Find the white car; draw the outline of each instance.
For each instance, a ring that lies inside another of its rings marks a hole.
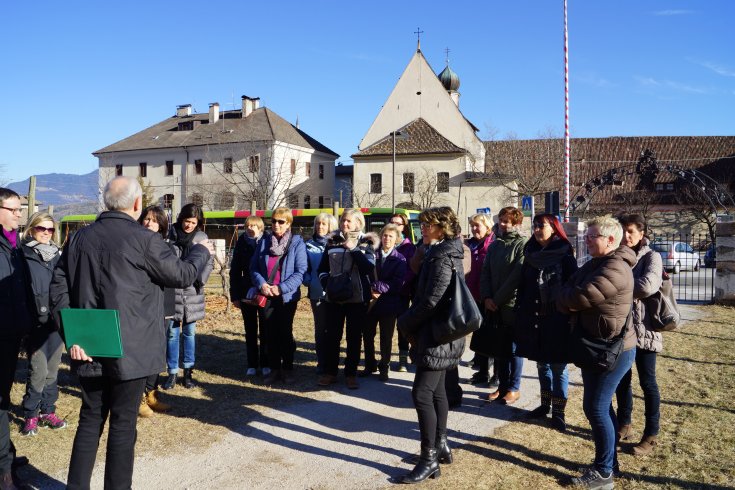
[[[660,241],[654,241],[651,245],[652,249],[661,255],[665,269],[676,274],[683,270],[699,271],[700,266],[700,258],[698,253],[688,244],[684,242]]]

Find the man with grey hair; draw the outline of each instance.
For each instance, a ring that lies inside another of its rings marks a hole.
[[[89,357],[78,344],[69,349],[73,368],[79,376],[82,398],[79,422],[73,445],[67,482],[68,489],[89,489],[102,427],[109,418],[109,428],[104,483],[104,489],[131,489],[138,408],[147,376],[160,372],[165,364],[166,345],[162,291],[164,287],[189,287],[210,258],[211,244],[194,245],[185,260],[179,260],[159,235],[140,226],[136,221],[142,211],[142,192],[136,180],[129,177],[116,177],[106,185],[103,198],[108,210],[100,214],[93,224],[78,231],[70,240],[54,273],[50,292],[54,318],[59,322],[59,311],[64,308],[113,309],[119,312],[120,331],[124,358]]]

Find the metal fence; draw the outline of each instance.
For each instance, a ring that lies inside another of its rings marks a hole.
[[[713,302],[715,290],[715,270],[716,261],[714,243],[708,234],[692,234],[674,233],[672,234],[656,234],[650,244],[651,248],[661,256],[665,270],[671,277],[677,300],[682,303],[708,304]],[[578,235],[574,244],[578,265],[582,265],[590,259],[583,235]]]

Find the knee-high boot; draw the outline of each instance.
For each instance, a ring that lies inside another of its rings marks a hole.
[[[552,397],[552,426],[561,432],[566,432],[565,413],[565,408],[567,403],[567,399],[563,397]]]
[[[450,446],[448,444],[446,430],[442,431],[437,431],[436,438],[436,444],[437,456],[439,463],[444,464],[451,464],[453,461],[453,457]]]

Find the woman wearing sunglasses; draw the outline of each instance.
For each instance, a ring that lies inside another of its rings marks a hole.
[[[300,286],[308,266],[308,262],[305,245],[300,235],[292,235],[293,216],[289,208],[279,207],[272,212],[271,231],[264,234],[258,245],[250,266],[252,283],[268,300],[262,310],[263,329],[266,334],[268,360],[271,372],[264,379],[264,384],[272,384],[278,381],[289,383],[293,381],[293,369],[295,346],[293,335],[293,323],[297,304],[301,296]]]
[[[567,351],[566,347],[569,340],[569,317],[556,309],[555,301],[558,290],[578,268],[572,247],[557,217],[551,214],[538,214],[533,219],[533,234],[524,247],[524,260],[516,304],[517,318],[514,333],[518,356],[536,361],[541,393],[541,405],[529,413],[529,418],[545,418],[552,411],[552,426],[562,432],[566,430],[565,415],[568,388]]]
[[[63,341],[49,319],[49,290],[54,268],[60,257],[59,248],[52,240],[54,229],[54,220],[50,214],[39,212],[32,215],[23,236],[22,248],[28,267],[32,295],[35,300],[35,325],[27,341],[29,368],[25,394],[22,403],[24,422],[21,434],[25,436],[37,435],[39,426],[57,429],[66,427],[66,421],[58,417],[55,412],[55,404],[58,398],[57,376],[63,348]]]

